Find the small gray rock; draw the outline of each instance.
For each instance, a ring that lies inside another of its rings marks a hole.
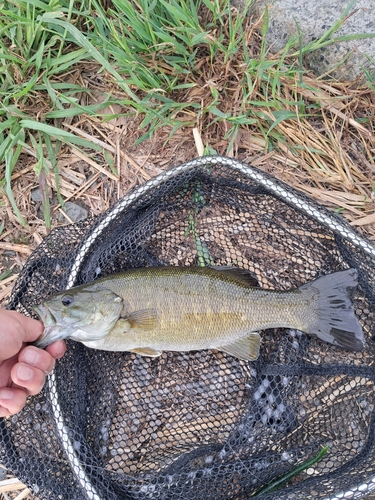
[[[35,202],[35,203],[42,202],[42,197],[41,190],[38,188],[31,190],[31,200]]]
[[[73,202],[66,202],[65,205],[65,212],[70,219],[74,222],[82,221],[88,217],[88,210],[85,208]],[[66,219],[61,213],[59,216],[59,220],[61,221],[65,221],[66,223]]]
[[[7,471],[5,467],[1,464],[0,465],[0,481],[4,480],[7,474]]]

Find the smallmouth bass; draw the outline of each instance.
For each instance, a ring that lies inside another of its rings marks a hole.
[[[291,291],[262,290],[247,271],[234,268],[190,267],[152,267],[133,269],[119,273],[58,293],[33,309],[45,325],[44,334],[33,344],[43,348],[57,340],[70,338],[92,348],[113,351],[128,351],[148,356],[159,356],[164,350],[181,351],[216,349],[246,360],[258,359],[260,344],[260,335],[256,332],[269,328],[293,328],[316,336],[325,341],[350,350],[363,350],[365,345],[362,328],[355,315],[348,291],[357,286],[357,272],[353,269],[332,273]]]

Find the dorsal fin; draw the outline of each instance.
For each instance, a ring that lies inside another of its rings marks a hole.
[[[259,283],[254,273],[248,270],[239,268],[232,266],[209,266],[209,267],[218,271],[226,274],[232,277],[237,280],[241,281],[248,286],[255,287],[259,288]]]

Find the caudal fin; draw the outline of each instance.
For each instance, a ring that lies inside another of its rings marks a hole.
[[[298,289],[302,292],[313,294],[317,314],[314,314],[314,320],[309,326],[308,333],[314,334],[324,341],[340,346],[349,350],[362,351],[365,346],[364,334],[361,326],[355,315],[353,304],[350,297],[350,291],[358,285],[356,269],[348,269],[350,270],[341,271],[326,275],[312,282],[302,286]]]

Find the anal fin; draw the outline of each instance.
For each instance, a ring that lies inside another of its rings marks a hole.
[[[153,349],[153,348],[146,347],[143,347],[139,348],[135,348],[128,351],[131,352],[144,356],[157,357],[161,355],[162,353],[161,351]]]
[[[218,347],[217,349],[240,359],[251,361],[253,361],[257,359],[259,355],[260,345],[260,335],[255,332],[233,343]]]

